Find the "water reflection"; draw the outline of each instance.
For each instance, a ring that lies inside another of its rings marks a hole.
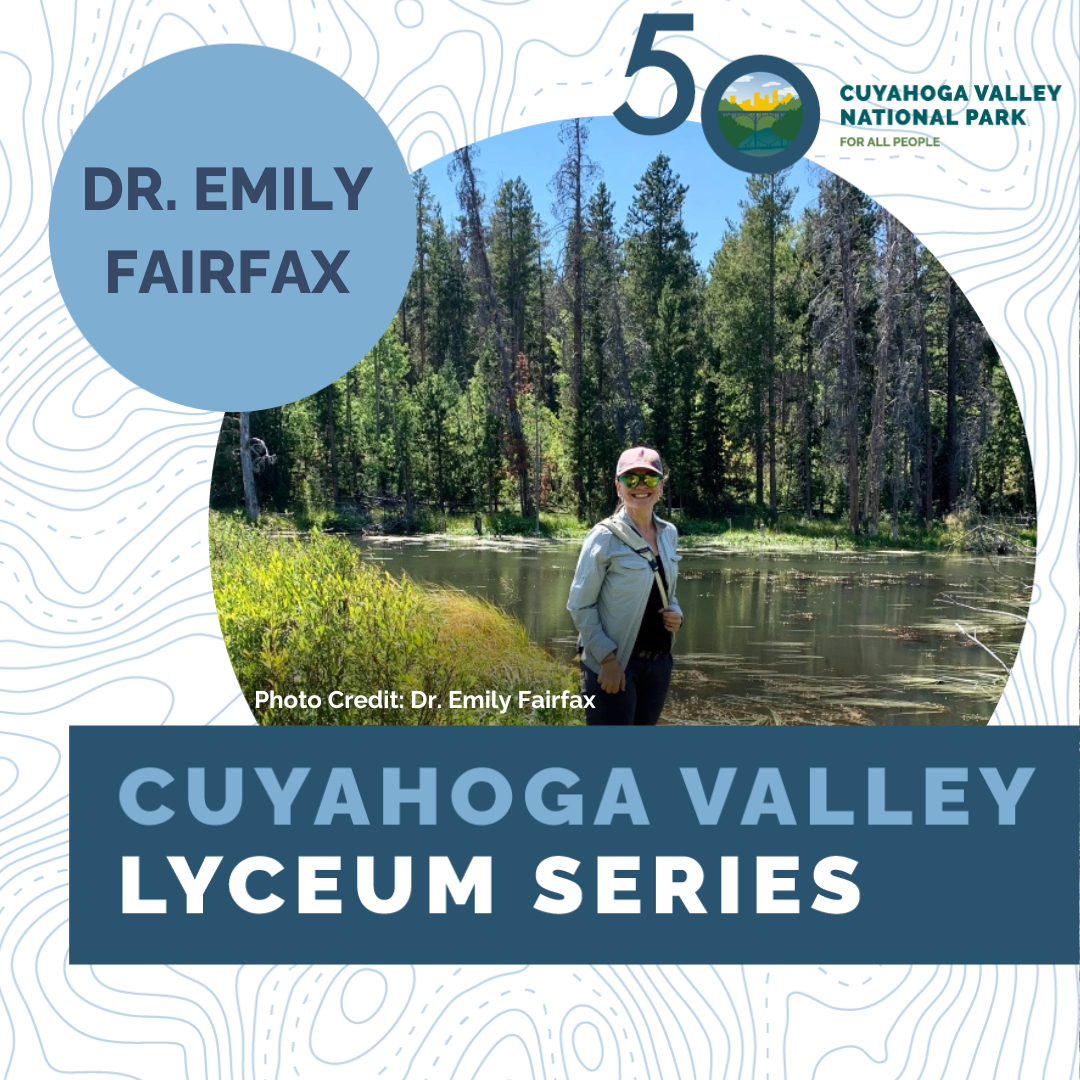
[[[677,592],[687,620],[676,640],[676,674],[665,720],[671,723],[820,723],[985,724],[1004,686],[1005,672],[984,649],[957,630],[957,622],[1011,667],[1022,633],[1034,567],[1021,561],[920,555],[810,554],[752,554],[684,549]],[[405,571],[418,580],[447,584],[481,595],[516,615],[532,638],[570,661],[576,640],[565,605],[579,546],[553,543],[460,543],[444,540],[358,541],[366,556],[393,573]]]

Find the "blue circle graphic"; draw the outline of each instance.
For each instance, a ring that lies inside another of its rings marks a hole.
[[[50,245],[56,280],[69,313],[92,346],[123,375],[159,396],[194,407],[229,411],[266,409],[309,395],[338,378],[364,355],[389,325],[407,286],[413,260],[413,203],[409,171],[390,132],[372,107],[345,82],[312,62],[271,48],[218,44],[174,54],[130,75],[98,103],[77,130],[59,165],[50,208]]]
[[[731,166],[744,172],[762,174],[774,173],[791,166],[808,152],[816,137],[820,124],[820,103],[813,85],[799,68],[787,61],[769,55],[752,55],[736,60],[719,71],[710,82],[703,95],[701,109],[702,131],[714,153]],[[755,72],[768,72],[790,82],[802,104],[803,117],[800,131],[790,144],[768,157],[752,156],[729,143],[720,129],[718,111],[725,89],[741,77]]]

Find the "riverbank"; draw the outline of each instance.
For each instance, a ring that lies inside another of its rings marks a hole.
[[[683,545],[678,592],[687,620],[678,638],[676,674],[664,720],[669,723],[985,723],[993,712],[1022,636],[1034,568],[1032,559],[931,551],[866,551],[784,546],[783,538],[751,536],[742,547],[708,539]],[[511,696],[506,715],[487,698],[470,714],[431,709],[419,712],[378,701],[378,711],[349,716],[327,710],[313,715],[258,714],[262,722],[349,723],[559,723],[577,718],[554,710],[548,716],[518,709],[521,689],[571,690],[575,681],[573,628],[565,607],[581,541],[446,533],[407,536],[298,533],[290,522],[265,518],[253,529],[239,515],[211,517],[215,582],[225,637],[249,702],[260,689],[306,690],[326,671],[360,672],[343,686],[336,674],[315,685],[366,695],[380,689],[415,689],[438,696],[448,689]],[[248,557],[239,560],[227,550],[238,534]],[[278,679],[276,655],[291,676]]]
[[[782,513],[774,524],[765,517],[747,513],[708,519],[690,517],[679,511],[660,513],[679,528],[681,546],[745,551],[846,552],[904,552],[980,554],[1034,558],[1037,535],[1035,524],[958,513],[928,525],[907,515],[899,521],[896,538],[891,534],[891,522],[882,522],[882,532],[874,537],[865,532],[852,536],[841,516],[808,517]],[[494,513],[433,513],[426,510],[415,514],[411,524],[399,516],[375,522],[350,515],[324,515],[311,521],[290,515],[263,514],[259,528],[273,532],[307,532],[313,525],[326,532],[374,536],[423,536],[487,542],[529,539],[580,541],[592,527],[568,514],[541,513],[538,533],[536,520],[505,511]]]
[[[584,722],[580,709],[522,706],[521,690],[554,695],[577,692],[575,669],[529,641],[522,624],[486,600],[446,586],[421,585],[406,576],[394,577],[366,564],[348,539],[314,530],[305,536],[268,520],[253,528],[237,516],[210,512],[209,535],[214,594],[225,643],[246,700],[254,708],[261,691],[278,707],[255,709],[256,717],[263,724],[389,724],[402,725],[571,724]],[[341,706],[348,694],[365,698],[363,707]]]

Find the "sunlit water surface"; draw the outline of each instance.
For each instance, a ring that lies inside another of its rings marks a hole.
[[[684,547],[677,592],[686,620],[675,641],[675,679],[663,720],[670,723],[794,723],[953,724],[986,723],[1006,682],[1002,663],[1012,666],[1022,633],[1034,566],[1020,560],[907,554],[740,553]],[[579,545],[550,542],[465,542],[441,539],[357,540],[364,556],[394,574],[405,572],[420,581],[450,585],[484,597],[520,619],[532,640],[570,661],[574,657],[576,636],[565,606]]]

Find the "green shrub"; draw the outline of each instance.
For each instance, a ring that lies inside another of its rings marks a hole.
[[[558,691],[575,688],[573,670],[530,642],[519,622],[485,601],[451,589],[424,589],[406,577],[397,579],[364,563],[358,551],[346,538],[313,532],[309,537],[273,535],[247,525],[239,516],[210,514],[210,546],[215,598],[225,643],[246,699],[253,708],[257,690],[298,697],[300,692],[322,698],[319,708],[260,708],[255,715],[267,724],[580,723],[570,710],[533,711],[517,709],[518,690]],[[381,689],[405,695],[406,708],[331,709],[327,697],[334,690],[367,696]],[[493,690],[513,696],[513,706],[505,713],[483,709],[448,711],[448,694],[451,689],[471,693]],[[411,709],[409,695],[416,689],[435,696],[444,708]]]

